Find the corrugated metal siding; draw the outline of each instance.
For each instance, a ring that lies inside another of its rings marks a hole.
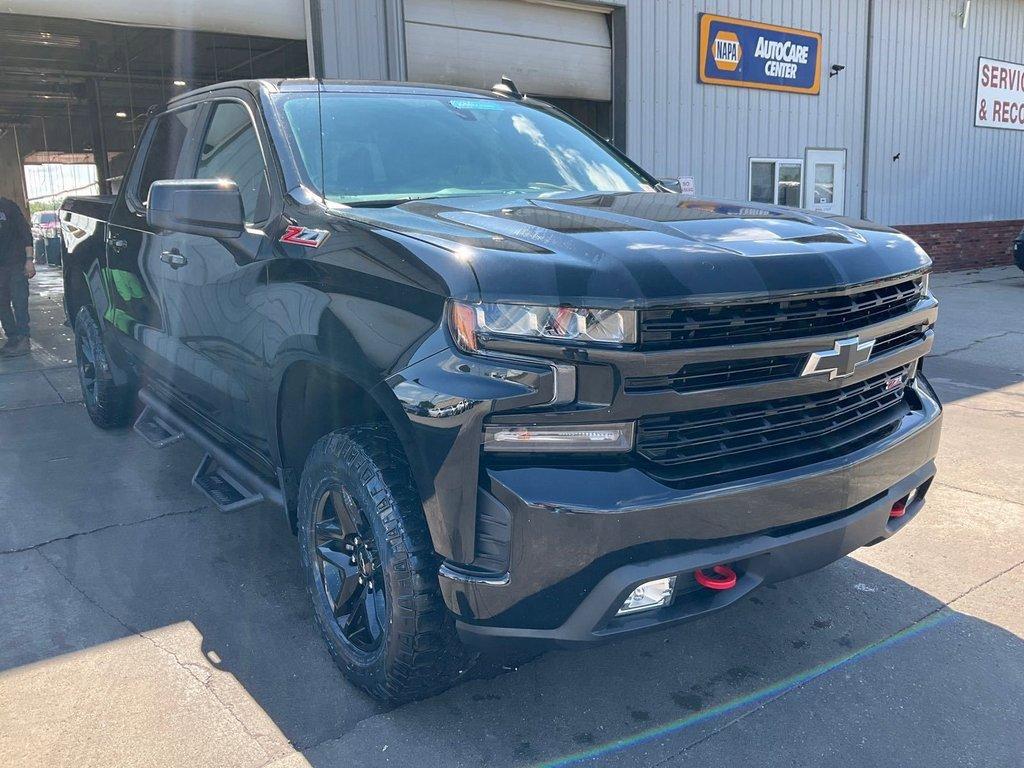
[[[748,160],[753,156],[802,158],[806,147],[847,148],[846,213],[858,214],[863,135],[862,110],[865,89],[867,0],[824,2],[820,0],[708,0],[699,6],[678,0],[629,0],[627,7],[628,68],[628,153],[657,176],[694,176],[698,195],[746,199],[748,192]],[[698,10],[823,33],[821,95],[812,96],[699,84],[697,78]],[[837,78],[827,78],[828,68],[835,63],[847,67]]]
[[[336,78],[386,80],[388,76],[387,24],[386,7],[383,0],[322,0],[321,5],[321,16],[324,56],[324,73],[327,78]]]
[[[963,7],[963,0],[878,0],[875,9],[875,47],[868,177],[868,216],[890,224],[907,224],[1013,219],[1024,218],[1024,132],[974,127],[974,115],[978,56],[1024,62],[1024,3],[1020,0],[973,0],[966,30],[956,15]]]

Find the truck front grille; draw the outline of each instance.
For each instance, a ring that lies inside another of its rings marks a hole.
[[[839,389],[774,400],[642,418],[638,424],[636,449],[639,455],[660,469],[658,474],[678,483],[704,485],[798,467],[846,454],[879,440],[897,429],[901,420],[911,410],[905,399],[905,386],[910,366],[904,366]]]
[[[688,348],[771,341],[852,331],[908,313],[923,296],[923,278],[913,278],[889,285],[843,295],[803,296],[782,300],[643,310],[640,315],[640,344],[645,349]]]
[[[807,354],[763,357],[735,360],[725,360],[691,363],[684,366],[676,373],[664,376],[634,377],[627,378],[624,383],[625,391],[630,394],[643,394],[670,391],[684,393],[749,384],[757,384],[796,377],[807,360]],[[892,352],[922,341],[925,337],[925,331],[920,325],[879,336],[872,350],[873,357]]]

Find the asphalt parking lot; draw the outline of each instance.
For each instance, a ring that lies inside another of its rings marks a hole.
[[[1024,766],[1024,464],[1024,273],[1005,268],[934,276],[932,286],[942,302],[937,346],[925,369],[946,403],[940,472],[926,508],[900,535],[808,576],[764,589],[709,619],[582,652],[553,651],[513,669],[492,665],[444,695],[398,708],[384,707],[350,687],[333,665],[314,627],[297,564],[296,546],[279,511],[266,507],[226,515],[209,507],[189,483],[201,455],[188,443],[155,452],[130,431],[105,434],[92,427],[80,402],[70,332],[61,325],[59,273],[47,269],[33,282],[34,355],[0,363],[0,763],[6,766],[323,766],[700,765]]]

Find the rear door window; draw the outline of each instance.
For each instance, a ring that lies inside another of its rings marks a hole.
[[[223,179],[235,182],[242,196],[245,220],[250,223],[261,221],[267,217],[269,206],[269,190],[266,175],[266,168],[257,133],[247,109],[242,103],[231,101],[222,101],[215,104],[199,149],[199,155],[195,177],[201,179]]]
[[[156,118],[150,126],[145,156],[134,192],[136,200],[144,206],[148,201],[149,191],[153,181],[175,179],[175,174],[188,133],[195,120],[196,112],[195,106],[163,114]]]

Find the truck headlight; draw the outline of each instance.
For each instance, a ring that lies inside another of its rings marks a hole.
[[[636,313],[631,310],[615,310],[500,303],[476,303],[451,302],[449,316],[452,333],[460,349],[472,352],[478,350],[480,336],[618,345],[636,343]]]
[[[628,422],[603,424],[558,426],[552,425],[533,426],[507,425],[489,425],[485,427],[483,447],[485,451],[504,452],[597,452],[618,453],[630,451],[633,447],[634,423]]]

